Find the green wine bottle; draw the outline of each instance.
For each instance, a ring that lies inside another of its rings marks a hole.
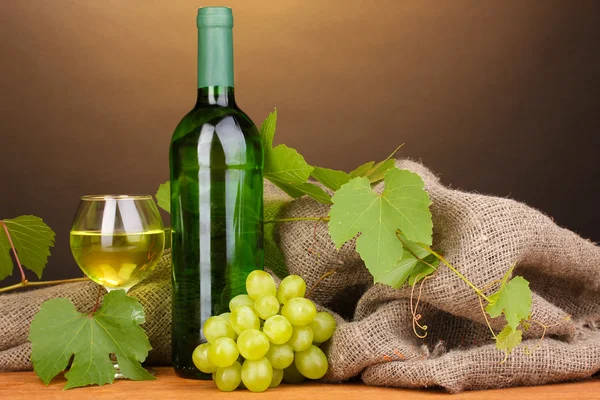
[[[238,108],[234,98],[232,33],[233,19],[231,9],[224,7],[206,7],[198,9],[198,96],[196,104],[177,126],[172,138],[170,150],[173,284],[172,309],[172,360],[175,371],[179,376],[198,379],[210,379],[210,375],[202,374],[191,361],[194,348],[205,341],[202,331],[203,324],[210,316],[229,311],[228,304],[232,297],[244,293],[246,276],[253,270],[262,269],[264,264],[263,241],[263,155],[259,132],[248,116]]]

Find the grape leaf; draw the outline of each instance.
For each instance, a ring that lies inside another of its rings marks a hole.
[[[349,173],[350,178],[360,177],[364,177],[368,178],[371,183],[375,183],[383,179],[387,171],[395,167],[395,160],[392,158],[396,153],[403,145],[400,145],[384,160],[377,163],[373,162],[369,162],[362,165],[357,168]]]
[[[522,331],[518,329],[514,330],[507,324],[502,331],[496,335],[496,348],[500,350],[505,350],[509,354],[521,343],[522,339]]]
[[[160,185],[155,196],[157,201],[158,206],[164,210],[170,213],[170,180]]]
[[[395,159],[387,159],[376,164],[370,169],[366,172],[364,176],[369,179],[371,183],[374,183],[384,179],[385,173],[390,169],[395,167]]]
[[[363,177],[354,178],[337,191],[332,198],[333,204],[330,210],[329,232],[332,239],[338,248],[361,232],[357,240],[357,250],[369,270],[376,279],[392,271],[402,258],[404,253],[402,244],[395,235],[398,228],[407,240],[431,245],[432,241],[432,221],[429,209],[430,201],[422,180],[418,175],[409,171],[392,168],[385,175],[385,188],[381,196],[372,190],[368,179]]]
[[[334,191],[337,191],[343,185],[350,181],[352,178],[350,175],[343,171],[336,170],[325,168],[318,167],[314,167],[311,176],[317,180],[321,183],[326,187]]]
[[[270,152],[273,147],[273,141],[276,128],[277,116],[277,109],[273,109],[275,110],[267,116],[267,118],[263,122],[260,128],[261,141],[263,149],[263,152],[265,155]]]
[[[8,230],[20,261],[21,265],[34,272],[40,279],[48,259],[50,255],[50,248],[54,246],[55,233],[49,226],[45,224],[41,218],[31,215],[26,215],[11,219],[5,219],[3,222]],[[12,274],[14,266],[9,254],[11,248],[8,238],[4,229],[0,228],[0,271],[0,280]]]
[[[414,254],[418,256],[417,258],[405,247],[403,250],[402,258],[387,272],[383,272],[378,276],[373,275],[375,282],[383,283],[398,289],[406,282],[413,286],[426,276],[434,272],[439,263],[439,259],[415,243],[407,242]]]
[[[13,262],[10,255],[11,247],[8,238],[5,233],[4,229],[0,228],[3,231],[0,231],[0,280],[2,280],[8,276],[12,274],[13,268]]]
[[[529,287],[529,282],[523,278],[519,276],[510,279],[513,269],[512,267],[503,277],[499,290],[495,293],[489,296],[490,302],[486,307],[487,312],[493,319],[499,316],[503,313],[509,326],[513,331],[516,330],[521,320],[526,319],[531,315],[532,293]]]
[[[65,376],[67,380],[66,389],[94,384],[102,385],[113,382],[115,373],[109,354],[115,354],[122,374],[129,379],[138,380],[156,379],[139,364],[144,361],[151,347],[145,332],[139,325],[145,322],[144,309],[136,299],[125,295],[125,291],[117,290],[107,294],[100,309],[91,315],[79,313],[68,299],[62,298],[47,300],[32,321],[28,338],[32,345],[31,359],[36,373],[46,385],[59,373],[66,368],[73,354],[73,363]]]
[[[306,182],[302,184],[293,185],[289,185],[281,182],[278,186],[288,194],[296,198],[307,195],[316,200],[324,204],[331,204],[331,196],[319,187],[310,183]],[[293,195],[294,192],[297,195]]]
[[[401,146],[400,146],[393,151],[393,153],[384,160],[378,163],[370,162],[362,165],[353,171],[349,173],[343,171],[330,169],[327,168],[315,167],[311,175],[314,178],[331,190],[336,191],[343,185],[350,181],[350,179],[357,177],[367,177],[372,184],[383,179],[386,172],[395,166],[395,160],[391,159]]]
[[[354,170],[349,173],[350,177],[352,178],[361,177],[365,177],[365,176],[370,169],[374,166],[375,162],[371,161],[364,164],[358,167]]]
[[[264,177],[269,180],[285,192],[294,198],[296,198],[307,195],[322,203],[331,204],[330,197],[324,190],[319,187],[307,182],[314,168],[308,164],[300,154],[296,150],[284,145],[279,145],[273,148],[273,138],[275,133],[277,117],[277,112],[275,109],[267,118],[263,123],[260,130],[261,137],[264,155]]]

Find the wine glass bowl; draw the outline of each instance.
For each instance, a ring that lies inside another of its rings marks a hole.
[[[78,207],[70,234],[70,244],[72,253],[78,265],[89,278],[103,286],[109,291],[119,289],[127,291],[149,275],[157,264],[163,252],[165,237],[162,221],[157,208],[151,196],[147,195],[93,195],[82,197]]]

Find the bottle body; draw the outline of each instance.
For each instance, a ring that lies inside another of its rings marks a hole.
[[[172,359],[175,372],[182,377],[210,380],[210,375],[201,373],[192,363],[192,353],[199,344],[206,342],[202,332],[203,323],[211,316],[227,312],[230,298],[245,292],[245,279],[252,270],[263,268],[263,155],[259,132],[248,116],[237,107],[234,97],[233,80],[233,57],[232,34],[233,20],[230,9],[223,7],[208,7],[199,9],[197,22],[199,31],[198,86],[198,100],[193,110],[184,117],[175,130],[170,147],[172,243],[173,286],[172,305]]]
[[[259,132],[249,118],[237,108],[200,105],[190,112],[179,125],[173,137],[170,150],[171,170],[171,197],[173,281],[172,330],[172,357],[175,370],[181,376],[193,378],[205,378],[192,363],[192,352],[196,346],[206,341],[202,333],[202,324],[211,316],[227,312],[230,298],[245,292],[245,279],[253,269],[263,269],[263,157]]]

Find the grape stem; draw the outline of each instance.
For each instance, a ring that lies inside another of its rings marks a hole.
[[[398,238],[403,245],[404,248],[415,258],[419,261],[425,264],[434,270],[437,270],[437,268],[421,258],[411,249],[403,239],[399,230],[397,230],[396,233],[397,238]]]
[[[275,223],[293,222],[302,221],[319,221],[326,222],[330,220],[330,218],[328,217],[293,217],[295,218],[290,218],[272,219],[263,221],[264,224]]]
[[[333,268],[335,269],[330,270],[324,274],[316,281],[308,292],[305,297],[308,298],[309,298],[312,293],[317,286],[325,279],[330,276],[334,275],[337,272],[338,268]]]
[[[493,301],[488,298],[483,292],[483,291],[478,288],[472,283],[461,273],[453,266],[441,255],[436,252],[428,246],[424,244],[417,242],[417,244],[440,260],[444,264],[453,272],[467,284],[481,297],[491,304]]]
[[[3,228],[6,234],[13,252],[14,256],[15,259],[21,274],[21,283],[27,283],[27,279],[23,268],[17,253],[16,249],[12,240],[10,232],[3,220],[0,220],[0,224]]]
[[[65,279],[60,280],[44,281],[31,282],[29,281],[22,282],[6,287],[0,288],[0,293],[6,292],[27,287],[33,287],[49,285],[53,285],[65,283],[79,282],[90,281],[90,279],[86,277],[81,278]]]
[[[102,286],[98,284],[98,288],[96,300],[95,304],[92,310],[89,315],[91,316],[92,315],[97,311],[99,304],[100,297],[101,293]]]

